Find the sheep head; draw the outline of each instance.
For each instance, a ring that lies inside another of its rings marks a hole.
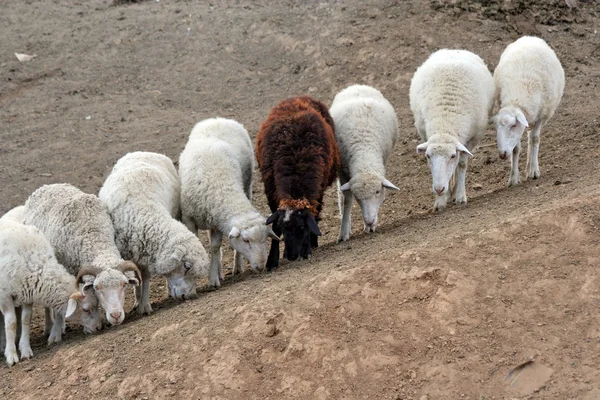
[[[253,271],[262,271],[265,267],[267,260],[267,241],[268,237],[278,241],[279,237],[274,233],[271,227],[264,224],[264,218],[258,213],[254,215],[242,217],[233,221],[233,226],[228,235],[228,237],[231,247],[242,254],[249,262]]]
[[[133,263],[126,261],[120,263],[113,268],[99,268],[95,266],[88,266],[81,268],[78,274],[77,279],[82,288],[82,293],[87,294],[87,288],[91,286],[94,294],[102,307],[105,311],[107,321],[112,325],[118,325],[123,322],[125,315],[124,309],[125,291],[127,284],[139,285],[141,278],[139,271]],[[135,276],[125,276],[126,273]],[[84,312],[86,308],[82,305]],[[86,297],[92,297],[88,295]]]
[[[315,216],[317,208],[305,199],[301,200],[281,200],[278,210],[267,219],[266,224],[273,224],[275,231],[282,230],[284,238],[284,257],[291,261],[301,258],[307,258],[310,256],[312,247],[316,247],[316,237],[322,235],[318,227]]]
[[[176,246],[167,260],[167,272],[165,275],[168,281],[169,291],[170,296],[175,299],[183,300],[197,297],[196,290],[197,278],[208,275],[209,263],[207,254],[200,242],[191,232],[184,242]]]
[[[428,165],[432,175],[432,189],[435,195],[440,196],[445,196],[449,192],[450,180],[454,174],[459,161],[459,156],[464,155],[472,156],[472,153],[452,135],[446,134],[435,134],[430,137],[427,142],[417,145],[417,153],[426,155]]]
[[[501,109],[498,113],[492,120],[495,125],[497,133],[497,144],[500,158],[504,159],[511,158],[514,150],[520,143],[523,134],[525,130],[529,125],[523,111],[514,107],[506,107]]]
[[[374,232],[378,224],[378,215],[379,209],[385,198],[385,189],[396,191],[400,190],[387,179],[381,175],[373,172],[358,172],[347,182],[338,189],[343,192],[351,191],[353,195],[356,199],[360,206],[364,222],[364,232]]]

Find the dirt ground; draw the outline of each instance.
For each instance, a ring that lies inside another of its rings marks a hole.
[[[42,183],[68,182],[96,194],[112,165],[129,150],[157,151],[177,159],[195,122],[215,115],[240,120],[253,136],[273,105],[291,95],[309,94],[330,104],[334,94],[353,82],[377,86],[396,108],[400,123],[399,141],[388,167],[388,178],[402,190],[389,195],[380,212],[381,229],[373,235],[363,234],[359,208],[355,206],[351,242],[335,245],[339,224],[336,192],[330,189],[325,199],[322,245],[310,261],[283,263],[276,273],[230,278],[219,291],[210,291],[202,281],[199,299],[179,304],[166,298],[163,279],[153,279],[153,315],[144,318],[128,317],[123,325],[90,337],[71,327],[61,345],[46,347],[38,315],[33,340],[34,357],[9,368],[0,365],[0,398],[93,398],[154,399],[172,396],[187,399],[600,399],[600,256],[599,85],[600,71],[600,6],[597,1],[583,1],[572,11],[561,1],[389,1],[269,1],[227,0],[203,2],[161,0],[113,5],[111,1],[21,0],[2,3],[0,17],[0,214],[21,203]],[[469,204],[434,214],[429,171],[425,161],[415,154],[417,138],[408,104],[408,90],[412,74],[431,52],[445,47],[470,49],[483,57],[492,71],[504,47],[522,34],[538,34],[554,47],[566,71],[566,88],[562,104],[542,135],[540,158],[542,178],[507,190],[509,163],[498,158],[492,129],[470,162],[467,179]],[[268,214],[258,174],[254,186],[255,203]],[[19,62],[13,53],[36,55],[31,61]],[[510,370],[533,358],[512,375]],[[223,259],[231,265],[231,252]]]

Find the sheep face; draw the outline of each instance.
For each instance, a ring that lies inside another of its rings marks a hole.
[[[313,215],[309,210],[305,209],[300,210],[296,209],[279,209],[267,219],[267,224],[273,223],[275,232],[282,231],[284,238],[284,257],[289,260],[293,261],[299,258],[309,258],[314,241],[316,243],[316,237],[321,235],[319,228]]]
[[[195,236],[191,235],[192,241],[188,242],[188,246],[176,248],[169,260],[170,264],[168,268],[169,271],[165,276],[168,282],[170,296],[175,299],[182,300],[191,299],[196,297],[196,284],[197,278],[207,274],[208,268],[208,258],[202,246]]]
[[[141,275],[135,264],[129,261],[125,261],[113,268],[103,269],[92,267],[85,267],[80,270],[78,274],[78,279],[79,283],[88,282],[85,286],[93,286],[94,292],[100,304],[105,311],[107,321],[112,325],[118,325],[123,322],[125,315],[124,309],[125,291],[127,284],[135,285],[139,285],[141,281]]]
[[[420,154],[425,154],[432,177],[432,190],[435,195],[439,196],[446,196],[449,190],[450,180],[454,174],[459,161],[459,156],[462,154],[472,155],[466,147],[450,135],[432,135],[428,141],[417,146],[417,152]]]
[[[267,260],[267,236],[275,237],[275,235],[268,226],[264,225],[264,220],[260,220],[260,225],[256,225],[246,228],[239,228],[234,226],[231,230],[228,236],[231,247],[242,254],[249,262],[252,269],[256,271],[262,271],[265,267]]]
[[[374,232],[378,225],[378,211],[385,198],[385,188],[395,191],[400,190],[384,177],[378,174],[369,172],[356,173],[348,182],[340,187],[340,191],[345,191],[350,190],[360,206],[364,222],[364,232]]]
[[[511,107],[506,107],[501,109],[497,115],[493,119],[497,132],[497,143],[500,159],[506,159],[511,158],[514,150],[520,142],[525,129],[529,126],[525,116],[522,111],[517,108]]]
[[[81,291],[70,296],[69,303],[66,312],[66,319],[82,325],[85,334],[93,334],[102,328],[102,315],[100,311],[98,297],[97,297],[93,288],[93,280],[81,285]]]

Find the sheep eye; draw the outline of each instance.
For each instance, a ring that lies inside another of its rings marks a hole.
[[[186,272],[190,270],[192,267],[191,263],[187,262],[184,263],[184,267],[186,271]]]
[[[245,238],[242,240],[246,243],[249,243],[250,241],[250,240]]]
[[[376,194],[380,194],[380,190],[378,190],[377,189]]]
[[[451,157],[452,159],[456,158],[456,154],[452,154]]]
[[[429,159],[430,159],[430,155],[428,154],[426,154],[426,158]]]

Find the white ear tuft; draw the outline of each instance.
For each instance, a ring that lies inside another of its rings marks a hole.
[[[233,227],[228,235],[229,239],[235,238],[240,236],[240,230],[238,228],[234,227]]]
[[[420,154],[424,154],[426,151],[428,146],[428,142],[424,142],[424,143],[419,144],[416,148],[417,153]]]
[[[346,182],[344,185],[340,186],[340,191],[342,191],[342,192],[350,190],[350,182]]]
[[[529,127],[529,125],[523,113],[524,112],[518,111],[516,115],[516,120],[520,123],[526,127]]]

